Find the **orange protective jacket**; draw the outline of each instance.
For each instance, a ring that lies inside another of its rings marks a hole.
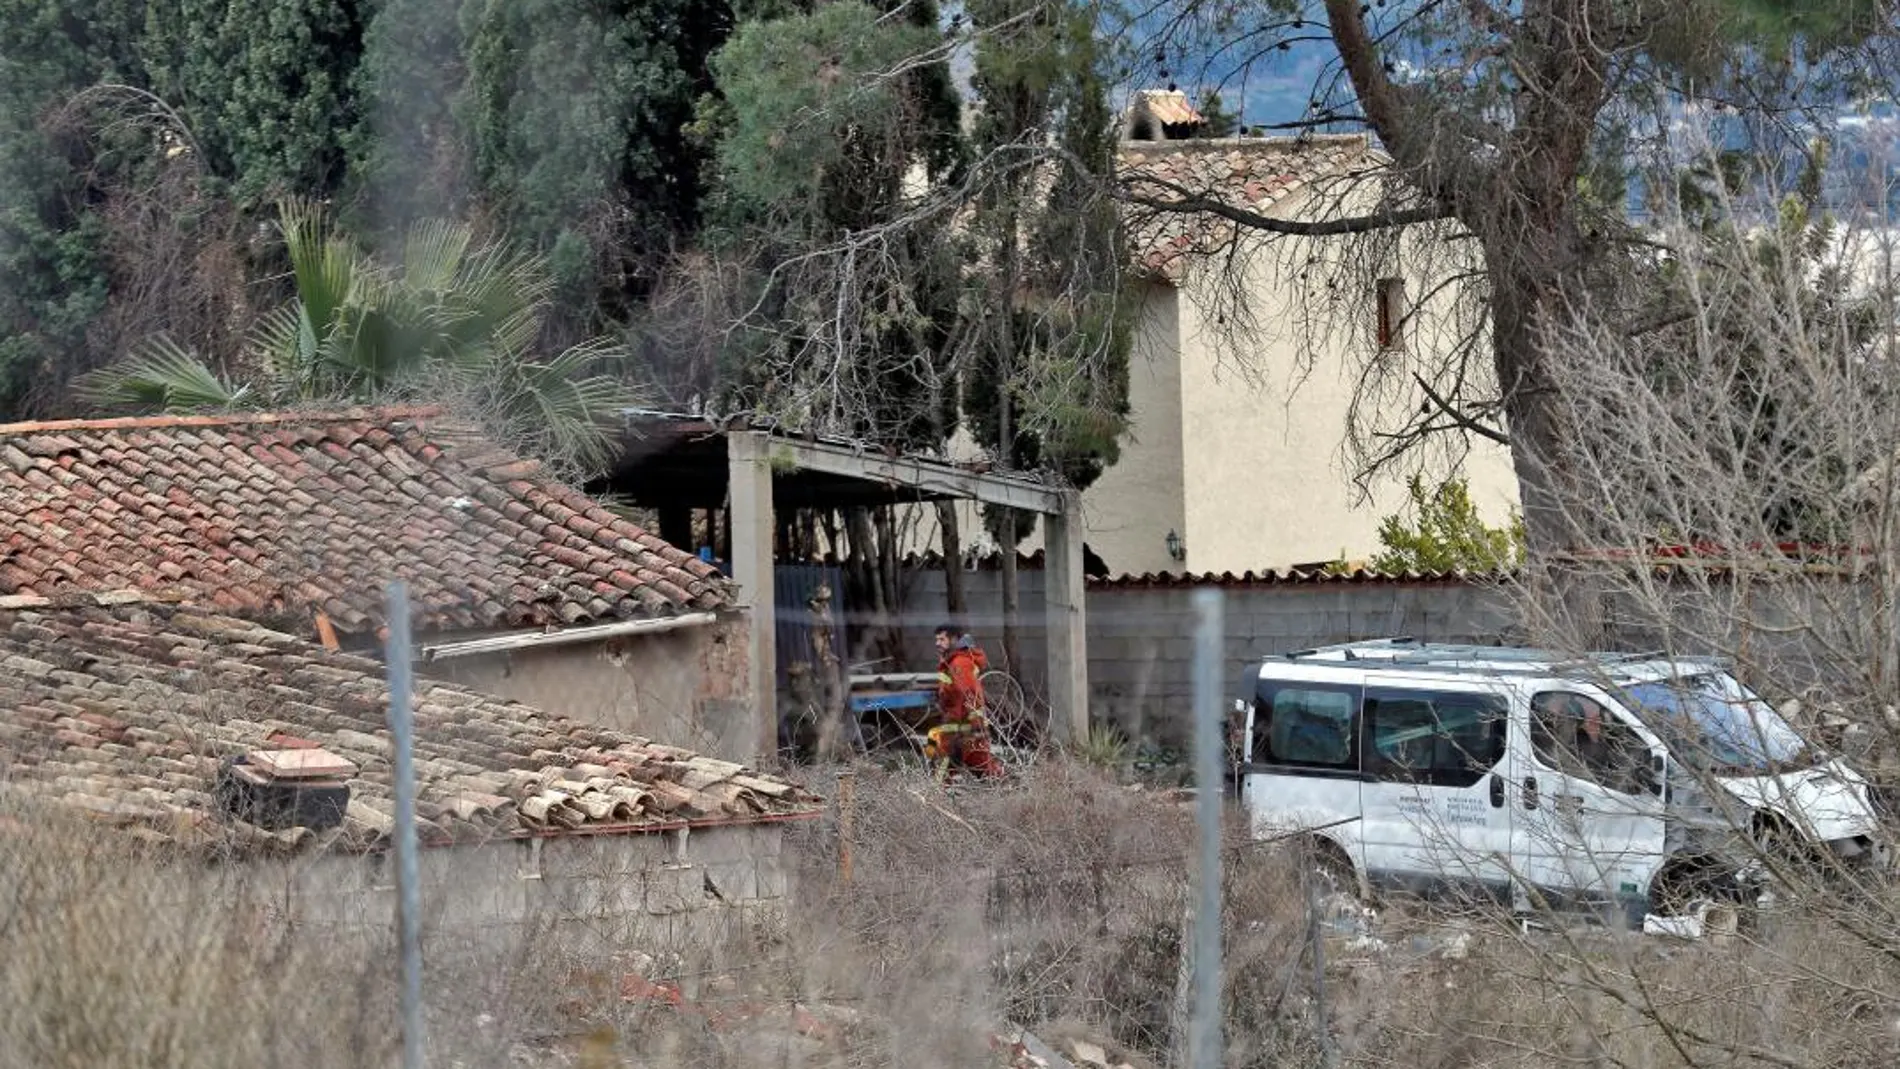
[[[953,647],[939,663],[937,701],[939,711],[944,722],[962,723],[984,710],[984,696],[979,676],[987,669],[987,658],[981,649],[971,645]]]

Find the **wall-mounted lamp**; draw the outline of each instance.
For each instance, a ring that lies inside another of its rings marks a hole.
[[[1183,541],[1175,530],[1170,529],[1165,538],[1166,549],[1170,557],[1178,563],[1185,561],[1185,546]]]

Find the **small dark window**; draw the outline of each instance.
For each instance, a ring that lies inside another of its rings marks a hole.
[[[1364,704],[1369,740],[1365,772],[1382,780],[1454,787],[1472,787],[1504,757],[1507,705],[1502,699],[1480,694],[1387,690],[1368,690]]]
[[[1406,314],[1405,301],[1405,286],[1402,278],[1379,278],[1375,286],[1377,343],[1381,349],[1404,349],[1403,327]]]
[[[1357,740],[1359,715],[1358,688],[1325,687],[1313,684],[1262,684],[1257,696],[1253,732],[1252,760],[1255,764],[1347,771],[1358,770]]]
[[[1534,755],[1546,767],[1629,795],[1646,791],[1651,779],[1648,749],[1634,730],[1597,701],[1580,694],[1560,691],[1539,693],[1532,699],[1531,736]]]

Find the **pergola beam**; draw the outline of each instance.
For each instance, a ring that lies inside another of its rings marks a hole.
[[[1023,477],[969,471],[948,463],[913,457],[893,457],[826,442],[770,436],[757,432],[734,432],[735,439],[747,433],[759,433],[774,462],[811,471],[910,489],[924,495],[965,499],[1047,515],[1060,513],[1063,508],[1063,491]]]

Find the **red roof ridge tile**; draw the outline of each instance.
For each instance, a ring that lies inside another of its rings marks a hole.
[[[247,411],[200,415],[173,414],[144,416],[85,418],[0,424],[0,435],[50,433],[72,430],[99,431],[104,430],[156,429],[279,424],[292,425],[335,422],[387,421],[408,418],[429,418],[445,416],[445,410],[440,405],[365,405],[345,408],[275,411]]]

